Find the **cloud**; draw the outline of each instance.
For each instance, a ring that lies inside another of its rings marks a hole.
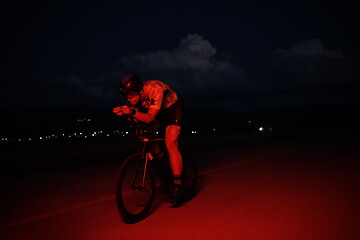
[[[297,104],[324,101],[333,98],[337,98],[334,88],[352,81],[351,67],[348,60],[340,50],[328,50],[319,39],[306,40],[287,48],[275,50],[271,58],[262,64],[259,71],[252,76],[242,68],[234,58],[228,55],[218,53],[217,49],[207,40],[197,34],[190,34],[181,40],[175,49],[124,55],[111,71],[91,79],[82,80],[76,77],[63,78],[63,84],[87,94],[103,100],[112,101],[118,96],[117,85],[119,78],[129,73],[138,73],[144,80],[157,79],[166,82],[193,105],[203,105],[224,107],[229,106],[237,106],[242,108],[289,104]]]
[[[31,87],[31,93],[25,91],[25,93],[20,95],[27,99],[26,104],[35,105],[49,105],[72,106],[102,106],[105,102],[110,101],[114,98],[116,89],[114,86],[110,87],[109,82],[106,78],[102,81],[96,78],[81,78],[75,75],[70,76],[59,76],[44,80],[39,80],[39,84]],[[114,92],[110,92],[111,89]]]
[[[169,70],[172,69],[176,70],[181,69],[189,69],[203,71],[207,71],[215,67],[215,63],[213,59],[216,53],[216,49],[210,44],[210,42],[204,39],[200,36],[196,34],[192,34],[181,40],[179,47],[173,50],[169,51],[164,51],[150,52],[142,54],[137,54],[123,58],[123,64],[127,67],[133,68],[137,68],[141,65],[141,68],[147,68],[152,70],[165,69]]]
[[[135,73],[141,76],[143,80],[157,79],[167,83],[183,96],[191,97],[193,100],[206,98],[209,99],[215,94],[221,98],[225,98],[229,97],[229,92],[233,92],[234,88],[245,88],[249,86],[249,79],[247,74],[231,57],[219,54],[214,46],[207,40],[197,34],[190,34],[184,38],[179,42],[178,46],[171,50],[140,53],[122,56],[118,62],[114,64],[114,68],[109,71],[97,76],[89,77],[73,75],[71,76],[59,76],[46,80],[41,84],[41,88],[49,90],[40,94],[35,98],[32,98],[33,101],[59,104],[80,105],[93,105],[118,103],[121,98],[118,91],[118,82],[121,77],[130,73]]]
[[[85,94],[97,97],[106,98],[104,99],[110,98],[113,96],[113,92],[109,87],[108,89],[109,81],[108,83],[109,78],[103,77],[103,74],[102,76],[94,79],[81,79],[77,76],[70,76],[66,78],[62,78],[61,84],[59,84],[59,81],[56,81],[58,85],[66,86],[70,89],[74,89],[84,93]]]
[[[341,50],[332,50],[326,49],[323,43],[318,39],[309,39],[301,42],[291,47],[275,50],[272,58],[263,63],[260,69],[259,77],[266,86],[270,88],[283,88],[283,89],[303,87],[318,86],[329,87],[353,81],[353,70],[350,61],[346,57]]]
[[[245,85],[247,80],[247,75],[245,71],[238,66],[227,60],[217,58],[217,52],[216,48],[212,46],[210,42],[197,34],[190,34],[181,40],[177,48],[167,51],[162,51],[150,52],[124,56],[117,66],[124,72],[135,72],[147,79],[158,79],[168,83],[174,88],[187,94],[205,90],[210,92],[211,89]]]
[[[286,104],[310,102],[338,97],[333,89],[340,89],[338,85],[351,84],[354,80],[355,75],[349,61],[340,50],[328,50],[319,39],[312,39],[304,41],[289,47],[276,50],[270,58],[262,63],[257,72],[250,74],[240,65],[238,60],[229,55],[218,53],[217,49],[207,40],[197,34],[190,34],[181,40],[175,49],[132,54],[120,57],[113,69],[100,75],[89,78],[77,76],[57,77],[47,81],[41,86],[48,91],[39,95],[39,102],[52,101],[61,104],[66,102],[71,104],[100,105],[112,106],[119,103],[118,82],[121,76],[131,73],[138,73],[144,80],[157,79],[167,83],[193,105],[202,105],[235,108],[247,108]],[[342,88],[346,94],[347,89]],[[329,97],[323,98],[326,94]]]
[[[253,100],[258,101],[257,106],[278,106],[301,105],[312,104],[358,102],[358,96],[354,90],[359,84],[356,79],[357,74],[353,64],[344,54],[341,50],[330,50],[318,39],[309,39],[298,43],[287,48],[277,49],[270,58],[261,63],[255,77],[258,88],[258,98]]]

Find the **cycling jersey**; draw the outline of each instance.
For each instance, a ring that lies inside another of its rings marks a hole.
[[[139,102],[142,107],[147,108],[162,109],[166,109],[173,105],[178,99],[176,92],[175,92],[166,84],[160,81],[156,80],[154,80],[144,81],[143,92],[141,95],[140,102]]]

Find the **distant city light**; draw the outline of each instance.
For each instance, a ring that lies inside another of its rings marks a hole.
[[[80,122],[89,122],[92,120],[89,118],[84,118],[82,119],[78,119],[75,121]]]
[[[74,131],[58,133],[54,133],[46,135],[40,136],[27,136],[15,138],[1,137],[0,136],[0,141],[1,143],[10,142],[16,142],[20,144],[24,142],[30,141],[35,142],[40,142],[53,141],[57,140],[61,141],[61,139],[87,139],[93,137],[110,137],[114,136],[119,137],[124,137],[124,138],[131,134],[131,132],[130,131],[118,130],[110,130],[106,131],[102,130],[98,130],[92,129],[94,130],[84,131],[83,130],[76,132]],[[197,130],[192,130],[191,133],[193,134],[197,134]],[[210,127],[211,131],[215,132],[217,128],[211,128]],[[157,131],[156,131],[157,136],[161,132]]]

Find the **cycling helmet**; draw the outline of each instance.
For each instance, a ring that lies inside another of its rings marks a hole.
[[[143,83],[139,76],[138,76],[134,74],[131,74],[124,77],[120,80],[120,91],[123,96],[128,96],[126,95],[131,92],[135,92],[140,95],[143,89]]]

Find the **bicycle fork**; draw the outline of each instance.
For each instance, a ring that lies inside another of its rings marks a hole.
[[[136,176],[138,175],[139,169],[141,165],[141,162],[139,162],[135,171],[135,174],[133,180],[132,189],[134,190],[136,189],[141,190],[145,188],[145,182],[147,170],[147,165],[148,167],[149,160],[153,160],[153,157],[151,153],[145,151],[145,145],[144,143],[143,152],[144,153],[146,154],[142,155],[145,157],[145,162],[143,171],[142,175],[141,186],[137,187],[135,186],[136,180]]]
[[[146,174],[147,170],[147,167],[149,159],[152,160],[153,160],[153,157],[151,153],[149,152],[148,151],[145,155],[145,162],[143,174],[142,183],[141,187],[143,190],[145,183]]]

